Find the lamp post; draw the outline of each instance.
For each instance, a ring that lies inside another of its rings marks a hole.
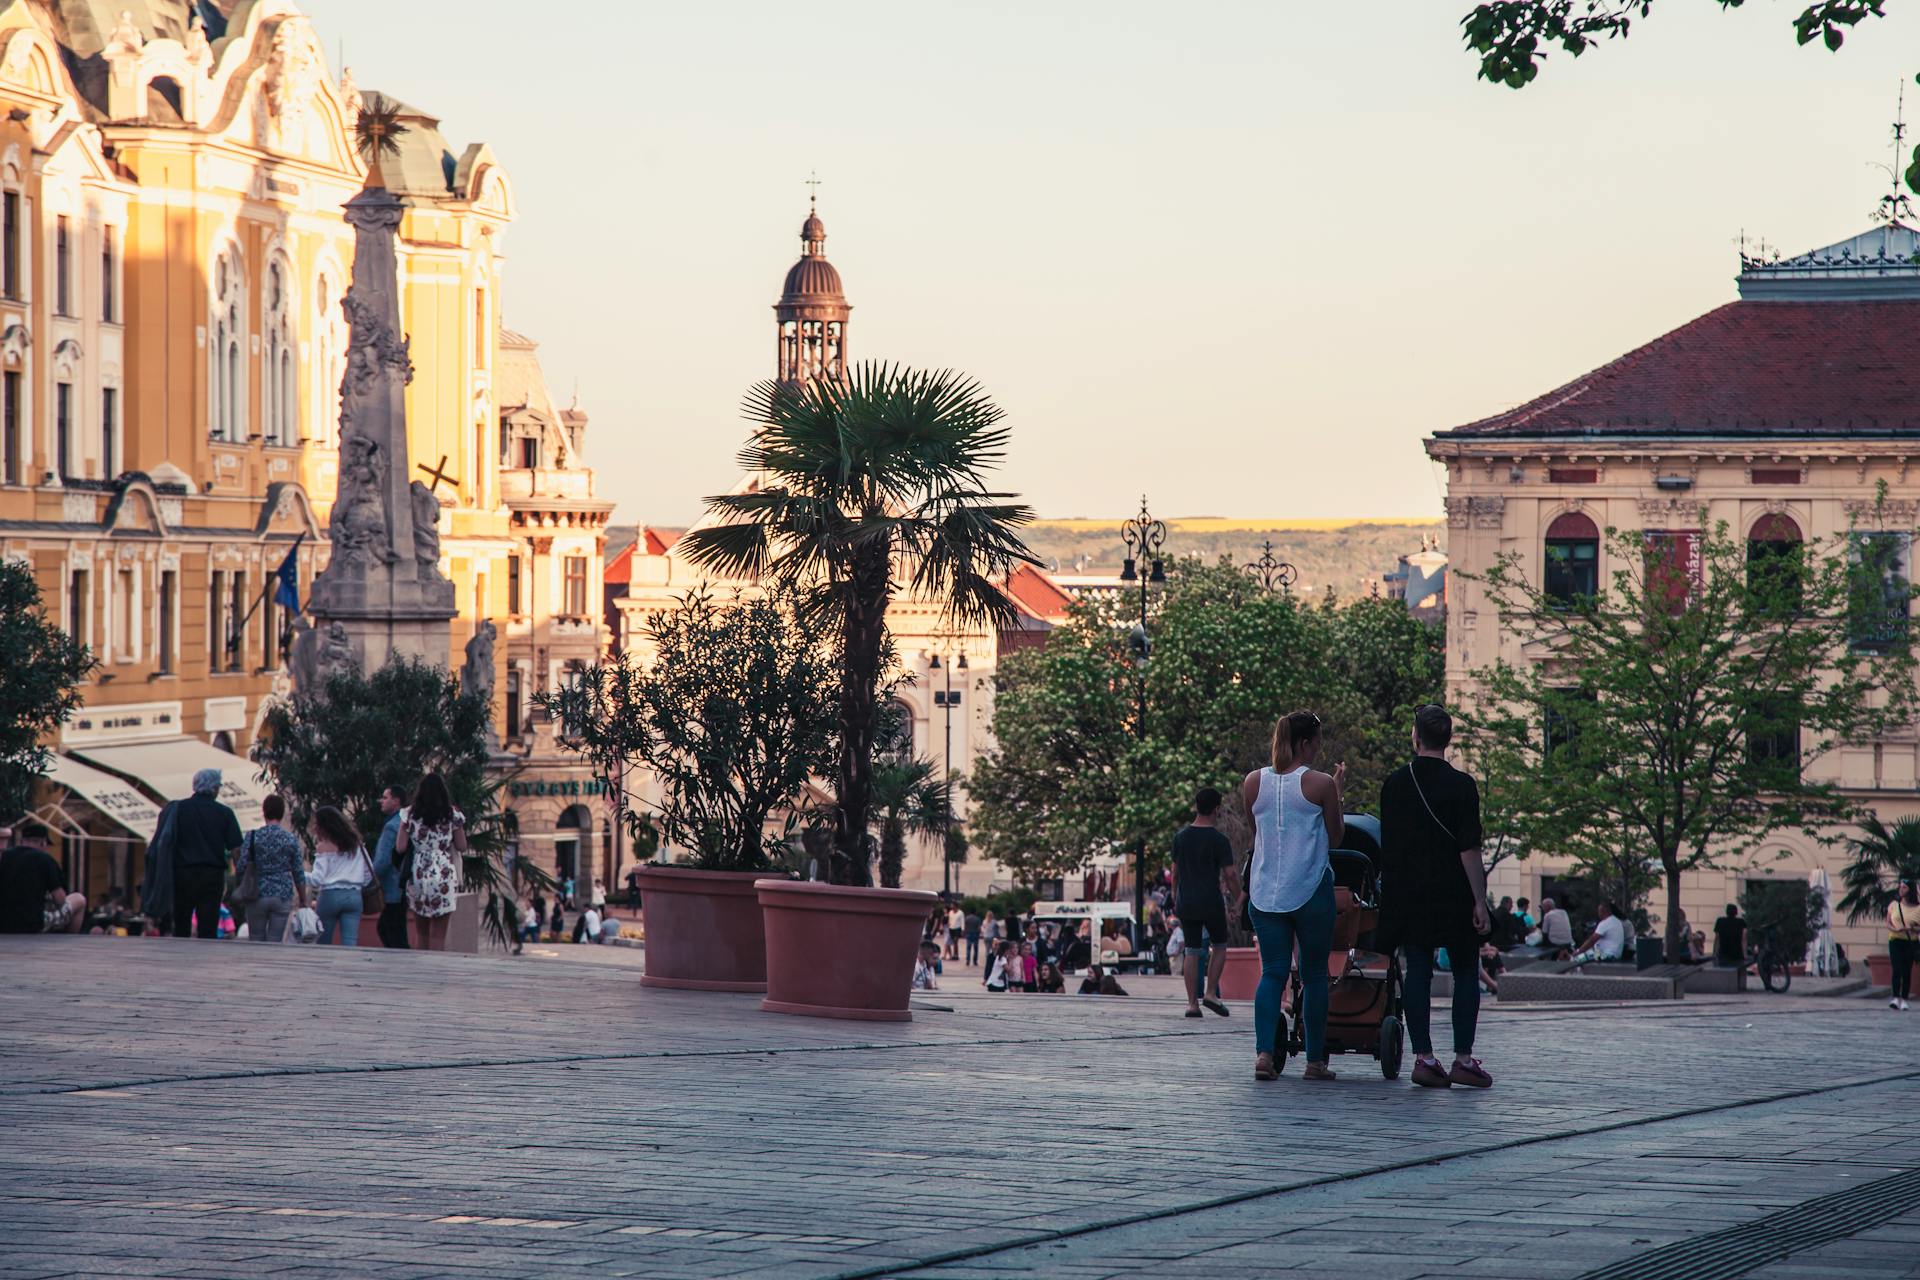
[[[944,670],[945,689],[934,691],[934,704],[945,712],[943,763],[946,780],[950,782],[954,773],[952,766],[952,717],[954,708],[962,700],[953,687],[953,672],[957,669],[964,674],[968,669],[967,655],[963,652],[943,663],[941,655],[935,652],[929,660],[929,670]],[[941,854],[943,869],[943,895],[951,895],[951,863],[943,842]]]
[[[1146,670],[1152,644],[1146,628],[1150,585],[1164,584],[1166,580],[1161,554],[1167,534],[1165,523],[1151,517],[1144,494],[1139,515],[1123,523],[1122,536],[1128,551],[1119,581],[1139,583],[1139,607],[1138,620],[1129,641],[1137,672],[1136,736],[1144,741],[1147,735],[1146,714]],[[1146,841],[1144,835],[1135,842],[1134,922],[1136,954],[1144,921],[1144,886],[1147,860]]]
[[[1279,560],[1273,554],[1274,548],[1272,542],[1264,539],[1262,554],[1254,561],[1242,566],[1242,570],[1269,592],[1277,588],[1288,594],[1298,575],[1296,568],[1290,563]]]

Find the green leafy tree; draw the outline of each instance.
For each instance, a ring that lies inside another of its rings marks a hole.
[[[92,653],[45,617],[39,590],[28,565],[9,559],[0,559],[0,667],[7,674],[0,681],[0,818],[12,818],[25,810],[34,778],[45,770],[50,761],[49,738],[84,702],[80,686],[99,664]]]
[[[1235,783],[1269,759],[1272,724],[1286,712],[1304,707],[1318,711],[1329,724],[1327,756],[1349,762],[1349,808],[1373,805],[1385,774],[1406,757],[1411,707],[1440,697],[1444,672],[1438,630],[1409,617],[1399,602],[1372,600],[1341,608],[1329,601],[1313,607],[1262,589],[1230,564],[1179,563],[1148,621],[1149,657],[1142,668],[1130,649],[1124,609],[1084,604],[1039,647],[1004,662],[994,713],[995,745],[977,761],[968,789],[975,800],[971,828],[983,851],[1027,877],[1064,875],[1084,867],[1090,858],[1141,841],[1158,850],[1189,814],[1192,797],[1201,786],[1216,786],[1226,795],[1224,826],[1241,849],[1251,833]],[[1144,678],[1145,734],[1139,712]]]
[[[691,851],[693,865],[707,870],[760,871],[782,862],[797,819],[791,806],[811,778],[830,764],[835,740],[838,676],[830,654],[803,628],[792,592],[723,601],[700,589],[677,607],[652,613],[645,626],[652,657],[643,668],[622,654],[613,662],[588,668],[571,684],[536,698],[566,729],[563,745],[591,761],[639,848],[645,830],[655,828],[668,843]],[[632,764],[642,767],[658,781],[662,798],[652,813],[636,808],[627,785]],[[785,810],[785,827],[772,823]]]
[[[1865,815],[1860,822],[1861,835],[1849,841],[1850,858],[1841,875],[1845,892],[1836,904],[1851,925],[1883,916],[1893,900],[1900,879],[1920,881],[1920,817],[1906,817],[1888,827],[1875,815]]]
[[[551,888],[551,877],[526,860],[505,857],[513,836],[512,816],[501,803],[508,776],[490,772],[485,733],[491,716],[486,702],[461,690],[457,680],[438,666],[403,657],[368,675],[351,666],[331,668],[316,688],[270,705],[251,755],[267,779],[287,798],[295,826],[304,839],[309,819],[320,805],[334,805],[347,814],[371,849],[386,820],[379,807],[380,794],[388,785],[409,788],[430,770],[442,773],[456,805],[466,815],[469,847],[462,869],[462,890],[484,894],[482,925],[502,945],[512,940],[519,884]]]
[[[881,684],[889,648],[885,612],[898,589],[941,602],[952,620],[996,625],[1010,622],[1016,611],[998,584],[1015,562],[1032,560],[1017,532],[1032,512],[988,487],[987,472],[1001,460],[1008,439],[1003,412],[974,381],[950,371],[926,372],[872,362],[856,366],[845,380],[823,379],[797,385],[763,381],[750,393],[746,408],[756,428],[739,461],[763,481],[751,491],[710,498],[707,509],[722,522],[689,533],[681,544],[695,563],[725,574],[771,582],[804,593],[806,614],[835,635],[839,672],[834,848],[828,878],[839,884],[871,884],[871,823]]]
[[[1548,590],[1528,581],[1515,554],[1504,554],[1480,580],[1505,629],[1530,655],[1524,662],[1497,661],[1472,673],[1482,696],[1469,711],[1469,745],[1500,811],[1525,849],[1568,855],[1592,874],[1629,890],[1656,866],[1666,883],[1666,946],[1678,953],[1681,874],[1748,858],[1770,837],[1790,829],[1829,843],[1833,828],[1854,818],[1856,806],[1834,781],[1807,775],[1806,767],[1843,744],[1862,742],[1913,717],[1916,673],[1904,626],[1910,590],[1879,561],[1892,541],[1844,536],[1825,544],[1749,544],[1730,536],[1724,523],[1699,536],[1697,569],[1685,563],[1683,544],[1633,531],[1606,530],[1605,546],[1615,568],[1591,595]]]
[[[944,842],[949,832],[954,830],[953,790],[949,781],[934,776],[936,767],[931,761],[904,756],[883,759],[874,770],[873,808],[880,837],[879,864],[882,887],[899,888],[909,835],[938,836]]]
[[[1747,881],[1741,895],[1741,905],[1750,939],[1770,938],[1777,951],[1792,962],[1806,955],[1826,917],[1826,898],[1819,889],[1802,880],[1754,880]]]
[[[1626,38],[1635,22],[1649,18],[1655,0],[1499,0],[1476,5],[1462,20],[1463,37],[1470,50],[1480,57],[1480,78],[1519,89],[1532,82],[1553,46],[1576,58],[1602,40]],[[1870,17],[1884,17],[1887,0],[1812,0],[1792,19],[1796,39],[1802,46],[1819,41],[1830,51],[1840,50],[1848,31]],[[1724,10],[1742,7],[1745,0],[1715,0]]]

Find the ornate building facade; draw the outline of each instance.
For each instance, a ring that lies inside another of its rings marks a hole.
[[[1469,701],[1478,691],[1471,672],[1501,658],[1520,664],[1536,658],[1501,623],[1477,580],[1503,552],[1517,554],[1531,582],[1589,591],[1612,571],[1602,529],[1642,530],[1679,548],[1722,520],[1761,555],[1769,543],[1850,535],[1892,538],[1905,574],[1911,575],[1911,543],[1920,515],[1911,472],[1920,459],[1920,383],[1909,355],[1920,336],[1920,233],[1896,222],[1788,260],[1742,258],[1737,299],[1552,392],[1497,416],[1431,436],[1426,452],[1447,467],[1448,556],[1458,573],[1447,588],[1447,666],[1450,697]],[[1920,811],[1920,734],[1911,730],[1829,753],[1810,764],[1809,774],[1837,782],[1887,822]],[[1682,906],[1697,929],[1706,927],[1749,880],[1807,880],[1825,870],[1837,894],[1845,846],[1828,849],[1797,833],[1783,833],[1741,867],[1686,873]],[[1569,871],[1563,860],[1534,857],[1497,866],[1489,890],[1537,900]],[[1836,921],[1835,934],[1848,946],[1878,938],[1883,930]]]
[[[533,340],[506,330],[501,334],[495,387],[500,419],[500,490],[509,511],[511,543],[504,565],[503,631],[496,644],[504,675],[498,688],[503,746],[514,762],[505,803],[515,817],[520,852],[563,880],[573,878],[587,886],[595,876],[615,887],[625,835],[614,830],[606,795],[592,770],[558,744],[556,725],[532,700],[598,660],[606,645],[603,593],[606,524],[614,504],[595,498],[594,474],[585,461],[586,414],[575,405],[559,408],[549,391]]]
[[[130,885],[133,853],[151,832],[158,799],[181,795],[193,762],[225,762],[230,800],[248,818],[260,789],[226,752],[246,752],[269,699],[285,691],[289,617],[270,602],[272,576],[292,552],[303,597],[327,553],[324,531],[338,472],[338,392],[348,351],[342,306],[354,243],[341,211],[366,178],[349,136],[362,98],[347,76],[334,80],[310,21],[288,0],[144,0],[12,0],[0,8],[0,553],[33,566],[49,612],[103,660],[35,806],[59,830],[72,881],[92,897]],[[457,586],[452,666],[480,619],[504,607],[508,558],[518,545],[500,478],[500,421],[494,397],[502,274],[500,239],[513,217],[513,188],[484,144],[453,151],[429,113],[404,107],[402,153],[384,162],[387,185],[407,203],[398,238],[402,327],[410,334],[414,376],[406,392],[412,453],[437,497],[443,569]]]

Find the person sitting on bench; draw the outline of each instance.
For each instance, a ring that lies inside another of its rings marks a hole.
[[[1576,965],[1599,962],[1619,961],[1624,953],[1626,942],[1626,928],[1617,905],[1604,901],[1599,907],[1599,919],[1593,931],[1577,950],[1571,961]]]

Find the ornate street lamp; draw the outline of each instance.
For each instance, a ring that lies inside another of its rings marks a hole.
[[[1136,734],[1143,741],[1147,735],[1146,714],[1146,671],[1151,648],[1147,627],[1149,586],[1165,584],[1166,578],[1161,554],[1167,535],[1167,525],[1151,516],[1144,494],[1139,515],[1122,523],[1122,536],[1128,551],[1120,577],[1121,582],[1139,583],[1139,618],[1128,641],[1137,669]],[[1137,954],[1144,922],[1144,884],[1147,860],[1145,837],[1135,842],[1134,941]]]
[[[1243,571],[1270,593],[1277,588],[1288,593],[1298,576],[1297,569],[1290,563],[1279,560],[1273,555],[1274,548],[1270,539],[1264,541],[1261,555],[1254,561],[1242,566]]]
[[[952,765],[952,721],[954,709],[961,704],[962,694],[953,688],[953,674],[956,669],[962,673],[963,689],[969,665],[966,653],[960,652],[943,663],[941,653],[935,652],[928,661],[929,671],[945,671],[945,688],[933,691],[934,705],[943,709],[945,720],[945,744],[943,758],[946,780],[950,782],[955,775]],[[943,846],[942,854],[943,872],[943,898],[951,896],[951,863]],[[956,637],[943,637],[943,642],[955,645],[959,643]]]

